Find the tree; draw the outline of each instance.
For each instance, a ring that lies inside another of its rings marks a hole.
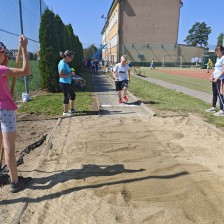
[[[46,10],[42,16],[41,20],[39,36],[40,42],[40,61],[39,66],[42,79],[41,80],[41,87],[46,88],[51,92],[56,92],[60,91],[59,82],[58,67],[57,69],[58,63],[61,59],[59,55],[60,51],[70,50],[75,53],[74,57],[74,61],[71,62],[71,67],[75,67],[77,72],[81,72],[83,68],[83,50],[82,45],[79,40],[78,37],[74,35],[73,30],[71,24],[65,26],[64,24],[59,16],[54,14],[51,10]]]
[[[42,16],[41,20],[39,36],[40,42],[40,62],[39,64],[41,76],[42,78],[41,83],[41,87],[43,88],[47,88],[50,92],[55,92],[59,91],[58,78],[57,66],[59,59],[59,52],[60,50],[58,44],[59,41],[57,33],[58,31],[57,20],[56,22],[55,16],[53,12],[49,10],[45,10],[44,14]]]
[[[92,57],[93,54],[97,51],[97,47],[93,44],[87,48],[85,48],[83,52],[84,54],[84,58],[88,58],[88,59]]]
[[[184,41],[189,45],[196,46],[198,46],[199,44],[200,47],[209,45],[208,44],[208,37],[212,30],[211,31],[211,27],[207,26],[208,25],[204,22],[201,23],[197,22],[196,22],[188,32],[189,32],[189,34]]]
[[[220,33],[217,39],[217,46],[222,46],[223,44],[224,33]]]

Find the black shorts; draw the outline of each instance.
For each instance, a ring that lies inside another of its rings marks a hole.
[[[125,80],[121,81],[115,81],[116,91],[120,91],[121,90],[125,87],[128,88],[128,80]]]

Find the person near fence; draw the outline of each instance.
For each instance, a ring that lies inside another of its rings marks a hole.
[[[73,60],[73,56],[74,54],[72,51],[68,50],[64,51],[66,52],[60,52],[60,56],[64,59],[60,60],[60,61],[58,65],[59,80],[59,84],[63,92],[64,97],[63,106],[63,116],[70,116],[75,113],[77,112],[75,108],[74,107],[76,95],[75,92],[74,87],[72,84],[72,78],[75,74],[75,73],[71,71],[71,69],[68,64],[70,62]],[[68,105],[70,102],[70,111],[68,111]]]
[[[29,60],[27,54],[27,47],[28,41],[22,34],[19,38],[21,49],[22,50],[23,64],[22,68],[12,68],[7,66],[8,62],[6,46],[0,41],[0,88],[1,92],[0,97],[0,147],[4,147],[5,162],[8,168],[11,183],[10,186],[10,191],[13,193],[19,192],[19,191],[24,189],[31,183],[32,179],[31,177],[24,178],[24,177],[18,175],[16,160],[15,150],[16,132],[16,113],[17,107],[13,100],[8,81],[8,77],[20,77],[24,76],[31,75],[30,66]]]
[[[216,112],[212,115],[217,116],[224,116],[224,110],[223,112],[224,107],[223,102],[224,104],[223,95],[223,88],[224,70],[224,47],[222,46],[218,46],[215,51],[216,51],[217,59],[215,65],[215,69],[211,76],[210,75],[210,80],[212,83],[212,90],[213,94],[212,107],[204,111],[209,112]],[[216,111],[216,108],[217,98],[219,98],[220,105],[220,109],[217,113]]]
[[[150,65],[151,70],[154,69],[155,69],[154,66],[154,59],[152,57]]]
[[[119,104],[122,103],[122,91],[123,93],[123,99],[126,103],[128,100],[127,95],[128,85],[128,81],[130,84],[130,67],[128,63],[127,65],[127,57],[128,56],[124,55],[120,57],[122,58],[121,59],[120,63],[116,64],[113,69],[113,75],[115,82],[116,90],[118,94],[118,102]]]

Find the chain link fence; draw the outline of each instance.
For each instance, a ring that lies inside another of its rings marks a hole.
[[[47,7],[43,0],[9,0],[1,0],[0,9],[1,13],[0,28],[0,41],[5,44],[9,52],[9,66],[15,66],[15,62],[18,50],[19,40],[19,35],[23,34],[28,38],[29,42],[28,47],[29,57],[31,61],[31,66],[32,75],[27,78],[18,78],[15,93],[15,98],[17,99],[21,98],[22,93],[30,91],[40,89],[40,78],[38,61],[40,44],[39,43],[39,31],[41,16]]]
[[[39,30],[41,18],[41,15],[47,7],[43,0],[0,0],[0,10],[1,14],[0,25],[0,41],[4,43],[8,49],[9,65],[14,67],[19,45],[19,36],[23,34],[29,39],[28,49],[31,66],[32,75],[25,80],[24,78],[18,78],[15,91],[15,99],[21,99],[22,93],[26,91],[26,84],[29,91],[40,89],[40,82],[39,63],[38,59],[40,46],[39,39]],[[13,195],[9,193],[9,184],[0,189],[0,223],[17,223],[16,219],[24,206],[24,201],[27,196],[23,191],[20,195]],[[25,155],[24,162],[26,164],[19,167],[19,172],[31,172],[33,168],[38,162],[40,160],[33,160],[40,155],[41,149]],[[27,142],[17,142],[17,147],[16,154],[17,158],[22,149],[36,139],[30,135],[27,135]],[[23,125],[23,130],[25,129],[26,133],[30,133],[26,130],[30,125]],[[0,178],[4,177],[4,173],[0,173]],[[24,133],[20,133],[21,136]],[[38,137],[39,139],[39,135],[37,132]]]

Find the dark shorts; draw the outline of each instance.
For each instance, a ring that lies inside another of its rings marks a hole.
[[[125,87],[128,88],[128,80],[125,80],[121,81],[115,81],[116,91],[120,91],[121,90]]]

